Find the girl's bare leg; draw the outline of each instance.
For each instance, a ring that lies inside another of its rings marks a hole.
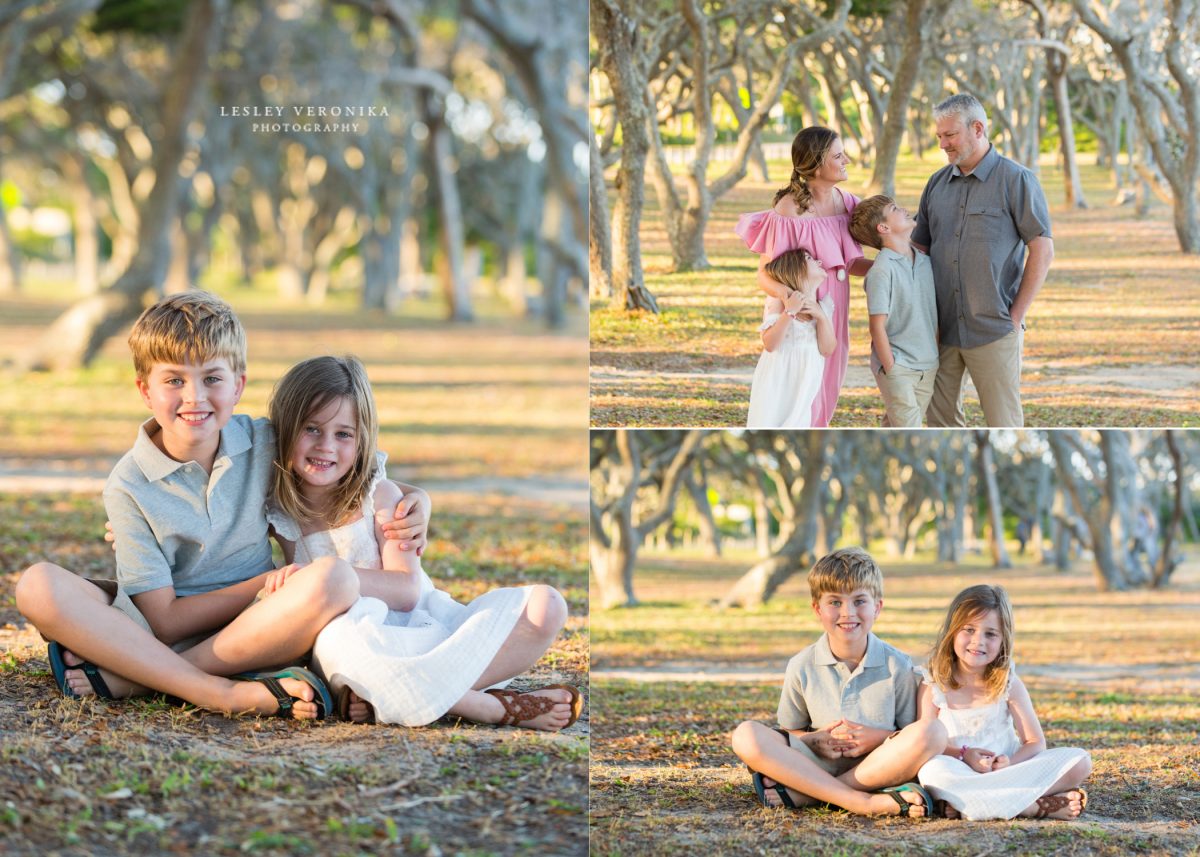
[[[274,713],[279,705],[266,687],[253,682],[238,682],[205,673],[183,658],[122,612],[109,606],[109,597],[96,586],[65,569],[49,563],[39,563],[24,572],[15,589],[18,609],[43,635],[60,643],[68,650],[64,657],[69,666],[84,659],[100,667],[102,677],[116,696],[146,694],[149,687],[179,697],[206,709],[227,713],[238,712]],[[282,683],[287,692],[300,700],[294,707],[297,717],[313,717],[316,713],[311,686],[285,678]],[[95,692],[79,671],[68,671],[70,686],[83,696]]]
[[[449,709],[450,715],[482,723],[499,723],[503,718],[505,710],[500,700],[482,690],[526,671],[536,663],[553,642],[564,625],[567,617],[567,605],[559,592],[548,585],[535,585],[521,616],[501,647],[472,689]],[[530,728],[554,731],[563,728],[570,717],[571,695],[565,689],[537,690],[536,695],[549,697],[557,703],[551,711],[525,723]],[[352,720],[360,722],[367,720],[368,705],[352,693],[349,714]]]
[[[1091,773],[1092,763],[1089,755],[1081,759],[1069,770],[1044,792],[1043,797],[1065,795],[1069,801],[1061,808],[1049,813],[1047,817],[1064,820],[1076,819],[1083,810],[1083,794],[1077,790]],[[1037,815],[1039,808],[1036,800],[1018,815],[1025,817],[1033,817]]]

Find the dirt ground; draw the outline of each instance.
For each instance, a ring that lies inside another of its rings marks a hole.
[[[1148,854],[1193,855],[1200,853],[1200,654],[1194,628],[1200,615],[1200,565],[1184,567],[1167,592],[1098,593],[1085,564],[1062,576],[1028,566],[1002,573],[915,563],[884,565],[889,583],[877,632],[919,660],[949,597],[966,582],[1002,582],[1013,596],[1018,625],[1018,662],[1050,744],[1088,748],[1094,762],[1087,813],[1077,822],[1024,820],[979,822],[939,819],[864,818],[825,810],[768,810],[757,805],[748,771],[729,750],[729,731],[744,718],[773,722],[783,668],[789,656],[820,634],[797,579],[760,611],[716,611],[709,605],[736,577],[738,562],[655,554],[640,561],[637,577],[641,608],[599,612],[593,618],[592,854],[642,855],[696,851],[718,854],[800,853],[817,855]]]
[[[43,642],[15,611],[12,595],[17,573],[0,574],[0,799],[0,853],[22,855],[246,854],[587,854],[589,709],[577,724],[558,734],[445,721],[421,729],[249,718],[231,719],[153,700],[106,702],[64,699],[53,685]],[[441,554],[451,559],[430,563],[430,573],[462,601],[496,585],[548,581],[566,594],[573,614],[566,631],[538,665],[512,684],[519,689],[564,682],[587,690],[588,650],[586,600],[578,558],[586,532],[575,509],[507,498],[483,505],[477,497],[438,495]],[[0,495],[0,551],[6,572],[42,550],[66,563],[71,555],[87,571],[108,563],[103,543],[49,532],[56,522],[36,515],[37,508],[79,519],[81,531],[96,532],[103,515],[94,496]],[[10,525],[16,520],[29,523],[23,532]]]

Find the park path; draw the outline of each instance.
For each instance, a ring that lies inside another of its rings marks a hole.
[[[15,493],[101,493],[109,472],[117,460],[103,457],[60,459],[0,459],[0,492]],[[588,482],[584,479],[565,476],[511,477],[485,477],[451,480],[423,480],[419,485],[431,494],[458,493],[485,496],[513,497],[554,506],[568,506],[575,510],[585,510],[588,505]]]
[[[1186,365],[1153,366],[1149,365],[1115,367],[1103,364],[1093,367],[1082,368],[1057,361],[1039,361],[1026,358],[1023,363],[1022,388],[1027,396],[1049,387],[1102,388],[1112,390],[1114,394],[1135,393],[1142,397],[1157,399],[1162,408],[1194,410],[1200,385],[1200,366]],[[592,394],[620,394],[625,386],[637,382],[668,382],[678,389],[694,389],[697,383],[716,382],[745,385],[747,400],[754,371],[753,365],[712,370],[675,371],[659,368],[644,370],[592,364],[590,376]],[[842,389],[875,389],[875,383],[868,366],[850,365]],[[968,398],[978,398],[969,374],[964,382]]]
[[[1183,664],[1174,662],[1154,664],[1100,664],[1054,663],[1019,666],[1022,677],[1044,679],[1067,688],[1093,692],[1121,690],[1143,694],[1182,694],[1200,698],[1200,664]],[[593,665],[590,671],[591,679],[620,680],[641,683],[676,682],[700,682],[766,684],[781,685],[783,665],[679,661],[658,663],[651,667]]]

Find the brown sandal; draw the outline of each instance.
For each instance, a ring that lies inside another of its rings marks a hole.
[[[352,702],[350,697],[352,692],[351,688],[347,684],[339,690],[336,701],[336,712],[339,720],[352,722],[349,713],[349,709]],[[367,720],[358,722],[369,724],[376,724],[375,710],[371,704],[365,700],[361,700],[367,707]]]
[[[1086,790],[1082,786],[1059,794],[1039,797],[1036,801],[1038,809],[1033,817],[1036,819],[1045,818],[1069,805],[1071,792],[1078,792],[1080,796],[1081,809],[1078,817],[1082,815],[1086,809],[1088,798]]]
[[[529,691],[521,692],[505,689],[492,689],[484,692],[496,697],[504,707],[505,714],[497,726],[520,726],[552,710],[554,706],[560,703],[548,697],[535,695],[539,691],[562,689],[570,693],[571,716],[563,728],[571,727],[578,719],[583,709],[583,697],[575,687],[560,684],[554,684]]]

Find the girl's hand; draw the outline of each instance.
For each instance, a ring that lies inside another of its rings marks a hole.
[[[792,291],[788,296],[784,304],[785,311],[793,315],[798,314],[802,310],[804,302],[804,295],[799,291]]]
[[[992,761],[991,770],[995,771],[1009,766],[1011,763],[1009,756],[1001,754],[994,757]]]
[[[106,520],[105,525],[105,531],[104,540],[109,543],[110,543],[112,551],[115,552],[116,548],[115,535],[112,528],[111,522]]]
[[[376,518],[386,539],[400,541],[399,547],[403,550],[414,550],[419,557],[427,544],[430,504],[428,496],[423,490],[417,489],[406,494],[395,508],[394,513],[387,509],[382,509],[376,513]]]
[[[293,563],[269,573],[266,578],[263,587],[264,596],[269,595],[280,589],[291,575],[297,572],[303,566]]]
[[[823,309],[820,304],[814,296],[805,295],[803,298],[802,311],[809,319],[824,318],[825,314]]]
[[[969,748],[965,751],[964,760],[974,771],[981,773],[986,773],[993,770],[993,764],[995,759],[995,755],[989,751],[979,748]]]

